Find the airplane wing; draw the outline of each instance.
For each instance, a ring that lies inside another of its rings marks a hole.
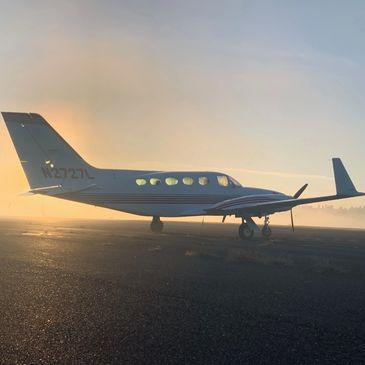
[[[364,196],[365,194],[357,191],[340,159],[334,157],[333,162],[334,175],[336,186],[336,194],[332,195],[309,198],[305,198],[299,199],[299,195],[303,192],[306,186],[303,186],[293,197],[282,195],[276,197],[272,195],[267,197],[263,196],[240,197],[224,201],[217,204],[212,207],[207,209],[207,212],[218,215],[235,215],[238,217],[248,217],[263,216],[289,210],[299,205],[315,203],[342,199],[361,196]]]
[[[288,199],[277,201],[257,203],[241,203],[233,204],[233,199],[221,202],[225,204],[232,203],[229,207],[225,208],[224,207],[220,208],[219,206],[206,209],[208,212],[217,214],[226,215],[235,215],[239,217],[243,216],[243,217],[247,216],[250,217],[270,215],[275,213],[289,210],[297,206],[307,204],[336,200],[348,198],[353,197],[364,196],[365,193],[357,193],[350,195],[334,195],[310,198],[296,199]]]

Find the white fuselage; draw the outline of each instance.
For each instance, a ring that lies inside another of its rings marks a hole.
[[[72,200],[134,214],[146,216],[175,217],[182,216],[215,215],[214,211],[207,213],[206,209],[210,208],[214,205],[230,199],[238,198],[251,197],[249,202],[262,201],[268,196],[268,201],[272,201],[273,195],[278,201],[288,197],[286,195],[269,190],[256,188],[244,187],[226,174],[215,172],[169,172],[93,169],[87,172],[91,184],[89,189],[77,191],[77,182],[73,181],[67,193],[67,181],[58,181],[63,184],[65,193],[54,195],[60,198]],[[85,186],[85,179],[84,181],[79,183]]]

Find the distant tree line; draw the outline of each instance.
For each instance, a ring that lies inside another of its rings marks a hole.
[[[365,217],[365,206],[359,207],[351,207],[347,208],[341,207],[335,207],[331,205],[319,205],[317,206],[308,206],[300,208],[308,212],[317,213],[323,213],[341,216],[348,216],[357,215],[355,216],[364,215]]]

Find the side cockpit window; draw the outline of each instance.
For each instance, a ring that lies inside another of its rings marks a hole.
[[[228,187],[229,185],[229,180],[227,176],[223,175],[218,175],[217,178],[218,184],[223,187]]]

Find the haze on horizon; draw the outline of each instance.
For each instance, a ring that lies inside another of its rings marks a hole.
[[[364,71],[365,4],[361,1],[344,2],[327,0],[302,2],[284,1],[128,1],[21,1],[3,2],[0,29],[0,109],[8,111],[36,112],[42,114],[63,137],[92,165],[103,167],[166,170],[220,170],[237,178],[244,185],[266,187],[292,194],[305,183],[310,184],[305,197],[333,193],[334,187],[330,157],[341,157],[358,189],[365,192],[364,145],[365,127],[365,76]],[[139,219],[134,216],[45,197],[18,197],[28,186],[5,125],[0,121],[0,166],[2,173],[0,192],[0,216],[24,216]],[[365,198],[332,204],[336,207],[365,206]]]

